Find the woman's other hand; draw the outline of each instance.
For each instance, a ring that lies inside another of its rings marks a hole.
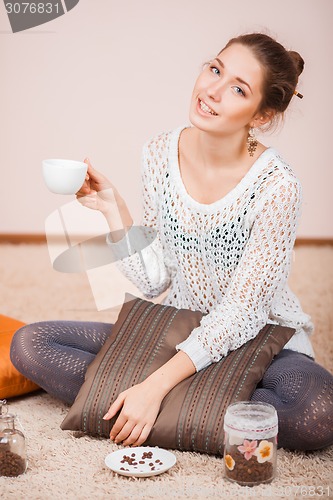
[[[107,413],[103,418],[109,421],[119,410],[120,413],[110,432],[110,439],[118,443],[122,442],[124,446],[130,445],[139,446],[146,441],[155,422],[160,409],[160,406],[164,396],[162,396],[161,391],[154,389],[146,380],[122,392],[110,407]]]
[[[103,418],[107,420],[111,419],[119,410],[120,413],[110,432],[110,438],[117,443],[121,442],[125,445],[130,445],[139,446],[146,441],[159,413],[160,407],[163,400],[170,390],[183,380],[195,373],[195,367],[189,356],[184,352],[178,351],[171,359],[150,375],[142,382],[122,392],[113,403],[107,413]]]

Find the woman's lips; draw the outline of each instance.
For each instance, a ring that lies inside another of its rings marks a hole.
[[[203,101],[200,99],[198,99],[198,109],[200,113],[200,114],[204,114],[205,116],[209,115],[210,116],[217,116],[217,113],[211,108]]]

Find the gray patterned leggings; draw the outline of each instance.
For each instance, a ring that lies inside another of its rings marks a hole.
[[[279,421],[279,446],[290,449],[307,450],[316,450],[333,444],[333,377],[329,372],[305,355],[289,350],[283,350],[273,361],[250,399],[272,404],[277,410]],[[52,395],[67,403],[72,404],[83,382],[87,367],[91,363],[111,332],[112,325],[103,323],[68,321],[51,321],[27,325],[18,330],[13,339],[11,349],[11,360],[19,371]]]

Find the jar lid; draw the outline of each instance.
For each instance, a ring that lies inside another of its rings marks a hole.
[[[227,433],[235,436],[253,439],[266,439],[276,436],[278,431],[278,417],[275,408],[270,404],[259,402],[244,401],[232,404],[227,408],[224,419],[224,429]]]

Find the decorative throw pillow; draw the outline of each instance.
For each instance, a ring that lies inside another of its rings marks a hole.
[[[39,389],[38,386],[18,372],[11,362],[10,357],[10,347],[13,335],[24,323],[15,319],[0,314],[0,399],[13,397],[28,393]]]
[[[188,337],[191,331],[200,324],[202,313],[157,304],[127,295],[126,300],[109,337],[93,362],[89,365],[84,382],[73,405],[61,425],[62,430],[80,430],[91,435],[109,437],[110,430],[117,416],[108,421],[101,419],[120,392],[142,381],[172,357],[176,352],[175,346]],[[227,406],[234,401],[248,400],[273,358],[294,334],[294,329],[267,324],[256,337],[218,362],[184,380],[171,390],[164,399],[157,419],[145,444],[147,445],[222,455],[224,442],[223,419]]]

